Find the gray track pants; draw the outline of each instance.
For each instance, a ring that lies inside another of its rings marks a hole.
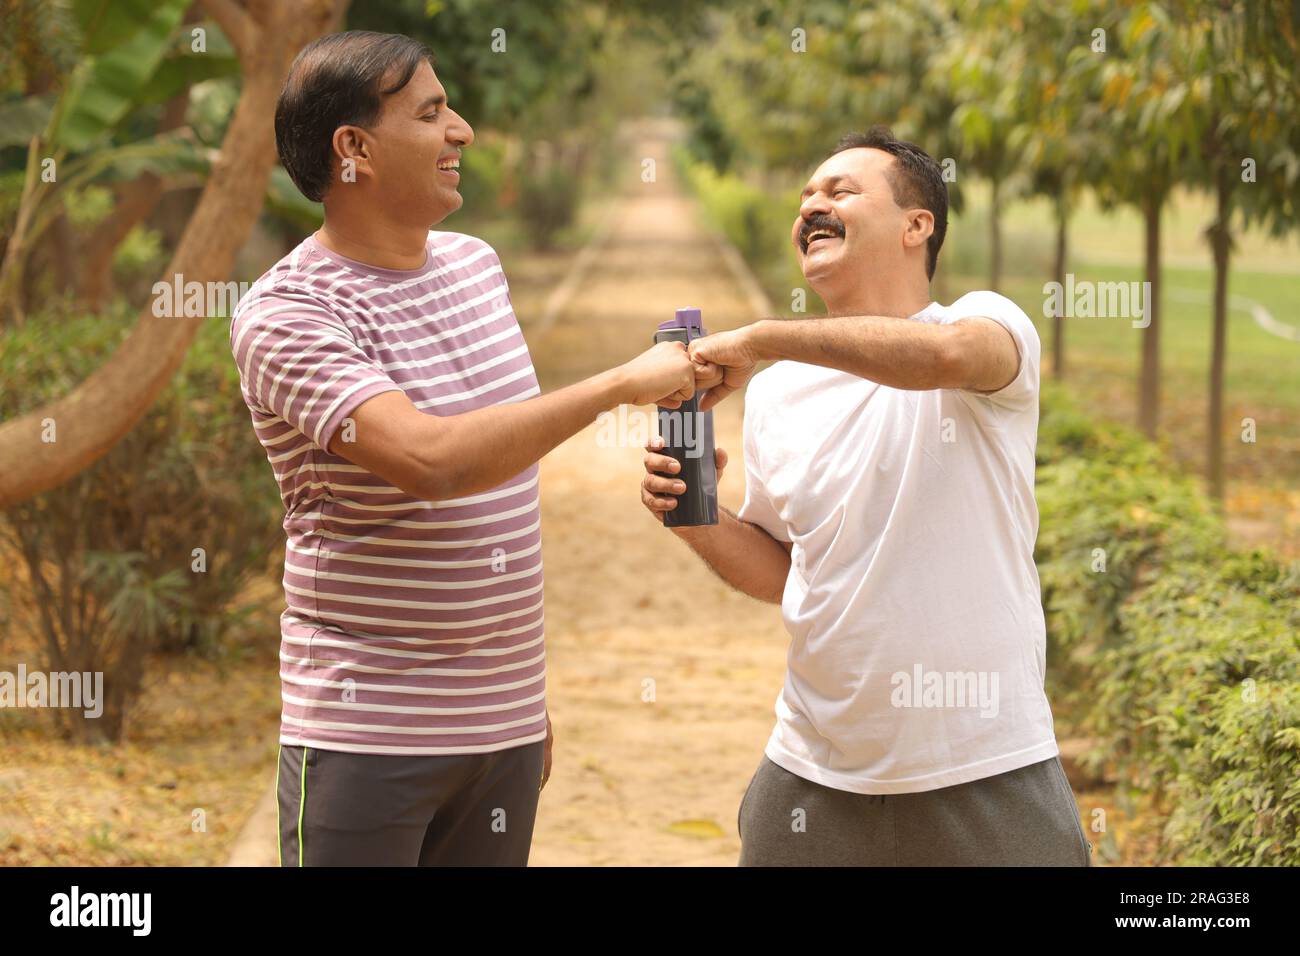
[[[447,756],[399,756],[360,754],[281,745],[277,783],[280,862],[282,866],[525,866],[528,860],[543,766],[542,741],[486,754]]]
[[[1080,823],[1077,806],[1058,757],[965,784],[924,792],[877,796],[840,791],[806,780],[764,757],[742,800],[738,816],[742,866],[1091,866],[1091,849]]]

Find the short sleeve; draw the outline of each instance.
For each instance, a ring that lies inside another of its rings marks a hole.
[[[232,348],[247,399],[287,422],[322,449],[327,449],[336,429],[364,401],[383,392],[401,389],[375,361],[365,353],[340,319],[322,307],[290,299],[263,296],[245,307],[243,302],[231,325]]]
[[[973,393],[996,404],[1012,409],[1018,409],[1037,402],[1039,387],[1041,343],[1037,332],[1032,322],[1019,306],[1005,296],[989,291],[978,291],[962,296],[949,310],[953,321],[970,317],[983,317],[998,322],[1011,334],[1019,354],[1019,366],[1015,379],[996,392]]]
[[[774,538],[787,543],[791,541],[785,521],[781,517],[762,478],[761,461],[759,454],[759,412],[747,397],[743,425],[743,454],[746,484],[745,498],[736,516],[741,520],[754,524],[763,529]]]

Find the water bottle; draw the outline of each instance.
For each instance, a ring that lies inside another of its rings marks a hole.
[[[700,412],[698,406],[701,393],[697,394],[678,409],[658,408],[658,429],[665,443],[661,453],[675,459],[680,465],[680,471],[674,475],[659,473],[664,477],[677,478],[685,483],[686,492],[674,496],[678,503],[674,509],[664,512],[664,525],[672,527],[714,525],[718,523],[717,500],[717,482],[712,411]],[[683,308],[676,311],[674,320],[660,324],[654,336],[654,342],[677,341],[686,344],[707,334],[702,327],[701,311],[697,308]]]

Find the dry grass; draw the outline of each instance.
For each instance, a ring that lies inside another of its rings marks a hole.
[[[51,710],[7,710],[0,713],[4,758],[0,770],[0,865],[213,865],[223,863],[231,845],[265,786],[276,755],[280,704],[277,673],[278,630],[273,609],[218,662],[187,656],[155,656],[149,661],[144,694],[130,714],[124,740],[116,745],[73,745],[62,739]],[[34,641],[6,633],[0,669],[15,671],[18,661],[40,660]]]

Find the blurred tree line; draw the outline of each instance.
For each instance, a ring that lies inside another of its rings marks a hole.
[[[1239,0],[1078,0],[1049,4],[1020,0],[908,0],[858,6],[826,0],[758,0],[709,13],[700,31],[672,50],[679,110],[692,124],[692,150],[721,173],[730,169],[758,184],[751,201],[762,204],[764,178],[773,171],[807,176],[845,131],[883,121],[951,167],[950,195],[957,212],[964,206],[961,185],[972,177],[990,187],[988,286],[997,291],[1003,274],[1002,209],[1012,200],[1041,195],[1055,212],[1054,278],[1063,285],[1068,266],[1068,224],[1083,192],[1092,191],[1105,209],[1130,204],[1145,220],[1144,271],[1152,289],[1142,347],[1138,423],[1152,437],[1159,423],[1160,245],[1162,214],[1175,187],[1198,189],[1214,197],[1215,216],[1204,228],[1214,266],[1211,367],[1207,371],[1207,479],[1216,499],[1223,493],[1223,381],[1228,280],[1235,232],[1256,223],[1279,235],[1297,229],[1300,193],[1300,6],[1280,0],[1252,4]],[[1067,370],[1063,316],[1057,312],[1050,343],[1057,377]]]

